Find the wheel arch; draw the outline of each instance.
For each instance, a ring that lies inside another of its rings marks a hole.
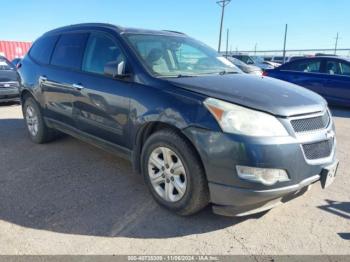
[[[25,89],[21,91],[20,96],[21,103],[23,104],[26,97],[31,97],[35,99],[34,95],[27,89]]]
[[[21,101],[23,116],[24,114],[24,110],[23,112],[24,108],[23,109],[25,101],[25,100],[30,97],[30,98],[35,99],[33,100],[37,102],[37,100],[32,92],[27,89],[23,89],[20,94],[20,101]]]
[[[181,137],[187,141],[192,147],[204,171],[204,166],[202,160],[198,151],[190,139],[185,134],[182,129],[177,126],[165,122],[159,121],[152,121],[143,124],[139,129],[134,140],[134,144],[132,156],[132,165],[135,172],[141,173],[141,155],[143,147],[148,138],[153,134],[159,131],[168,129],[174,131]]]

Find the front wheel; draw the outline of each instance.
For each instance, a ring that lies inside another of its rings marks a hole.
[[[170,130],[163,130],[155,133],[147,140],[143,148],[142,157],[142,168],[146,183],[156,201],[164,207],[181,215],[190,215],[196,213],[207,205],[209,201],[208,187],[203,168],[197,154],[190,143],[179,135],[177,132]]]

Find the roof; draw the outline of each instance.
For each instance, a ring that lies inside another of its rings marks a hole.
[[[47,34],[62,32],[79,29],[89,28],[93,27],[98,28],[108,28],[113,30],[121,34],[125,33],[146,34],[161,35],[178,36],[182,36],[186,34],[180,32],[169,30],[154,30],[142,29],[138,28],[124,27],[107,23],[80,23],[82,24],[78,24],[70,25],[54,29],[46,33]]]
[[[349,57],[335,56],[315,56],[311,57],[307,57],[296,60],[294,60],[288,63],[290,63],[298,61],[307,60],[324,59],[329,59],[344,60],[348,62],[350,62],[350,58]]]

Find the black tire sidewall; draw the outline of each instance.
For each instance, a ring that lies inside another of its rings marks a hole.
[[[42,143],[44,139],[44,136],[45,128],[42,116],[41,111],[39,107],[33,98],[30,97],[25,100],[23,108],[23,113],[25,120],[27,131],[31,140],[36,143]],[[26,115],[27,107],[30,106],[34,109],[36,114],[38,118],[38,131],[36,135],[34,136],[31,134],[28,128],[28,126],[26,118]]]

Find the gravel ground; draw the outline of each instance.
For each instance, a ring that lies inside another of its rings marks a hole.
[[[185,218],[176,216],[159,207],[152,199],[140,176],[132,173],[131,166],[128,162],[87,144],[70,137],[65,137],[46,145],[36,145],[30,142],[26,132],[19,105],[1,105],[0,113],[0,254],[257,254],[350,254],[350,182],[349,177],[350,155],[350,110],[342,109],[333,109],[337,129],[338,149],[338,157],[341,162],[336,180],[332,186],[324,191],[318,183],[305,195],[278,207],[265,214],[246,218],[228,218],[214,215],[209,208],[196,215]]]

